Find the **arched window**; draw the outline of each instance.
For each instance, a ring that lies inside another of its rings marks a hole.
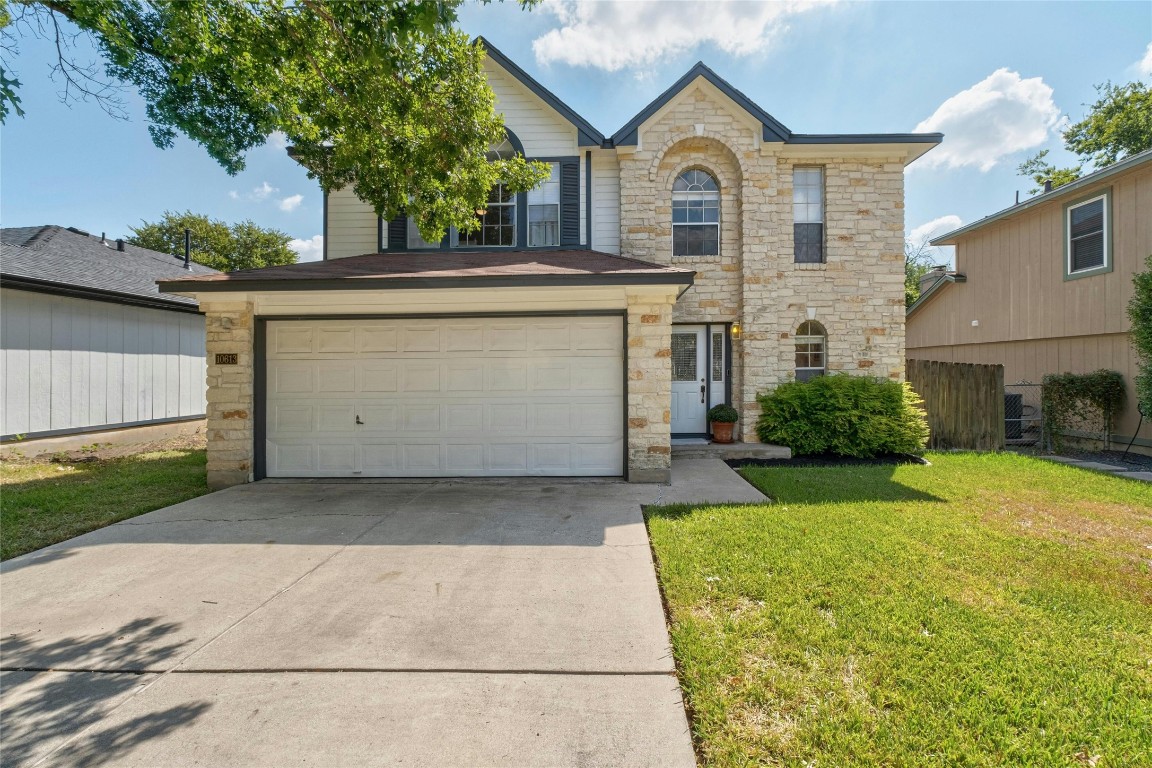
[[[694,169],[683,172],[674,182],[672,196],[673,256],[702,256],[719,254],[719,190],[714,178],[705,171]]]
[[[795,335],[795,352],[796,380],[800,382],[807,381],[826,372],[826,331],[820,324],[814,321],[806,321],[800,325]]]

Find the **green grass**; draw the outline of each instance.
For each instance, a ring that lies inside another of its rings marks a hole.
[[[0,559],[5,560],[144,513],[207,493],[204,450],[180,450],[144,454],[101,462],[69,464],[31,464],[5,463],[0,470]]]
[[[776,502],[759,506],[649,508],[648,524],[669,609],[673,646],[700,753],[707,765],[870,766],[1152,766],[1152,486],[1010,454],[929,455],[933,467],[749,468],[744,475]]]

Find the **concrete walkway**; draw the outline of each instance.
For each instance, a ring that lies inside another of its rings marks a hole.
[[[1082,460],[1060,456],[1040,456],[1042,459],[1075,467],[1113,474],[1117,476],[1147,482],[1152,482],[1152,472],[1133,468],[1129,466]]]
[[[640,505],[700,501],[758,501],[763,497],[717,460],[675,462],[672,486],[545,480],[360,483],[262,483],[234,488],[153,512],[2,564],[0,603],[3,614],[3,764],[171,766],[398,765],[408,766],[563,765],[695,766]]]

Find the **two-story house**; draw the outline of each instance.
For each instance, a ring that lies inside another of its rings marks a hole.
[[[756,394],[786,380],[839,371],[901,379],[904,371],[903,243],[903,174],[906,166],[942,140],[939,134],[795,134],[701,63],[612,135],[605,136],[487,42],[488,79],[507,127],[507,141],[493,149],[551,163],[552,178],[525,195],[494,188],[476,232],[451,232],[439,243],[425,242],[406,218],[382,222],[350,187],[325,196],[324,261],[163,283],[164,290],[197,297],[209,321],[209,476],[214,487],[268,477],[482,476],[546,475],[621,476],[634,481],[667,481],[673,435],[707,435],[710,405],[729,401],[740,409],[743,440],[755,441]]]
[[[1131,326],[1126,310],[1134,289],[1133,279],[1152,250],[1152,153],[1149,149],[1063,186],[1040,194],[934,239],[931,244],[956,246],[956,271],[933,274],[918,302],[908,309],[908,358],[1003,365],[1005,382],[1040,384],[1046,374],[1087,373],[1103,368],[1122,372],[1128,387],[1127,408],[1115,421],[1113,439],[1148,449],[1152,440],[1136,433],[1142,423],[1133,386],[1139,365],[1129,334]],[[1039,420],[1039,414],[1014,412],[1008,418],[1024,416]],[[1084,433],[1077,436],[1099,438],[1099,433]]]

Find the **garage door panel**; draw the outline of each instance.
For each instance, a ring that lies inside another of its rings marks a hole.
[[[401,340],[400,352],[433,352],[438,353],[442,352],[440,339],[441,335],[441,326],[437,324],[421,323],[423,324],[405,324],[400,331]]]
[[[316,351],[321,354],[353,355],[356,351],[356,325],[349,325],[342,327],[322,327],[317,330]]]
[[[398,349],[398,329],[392,326],[372,325],[358,327],[357,334],[357,352],[362,355],[380,353],[396,353]]]
[[[414,476],[620,475],[624,464],[622,326],[619,318],[555,318],[334,321],[269,321],[268,371],[266,472],[269,476],[366,477]]]

